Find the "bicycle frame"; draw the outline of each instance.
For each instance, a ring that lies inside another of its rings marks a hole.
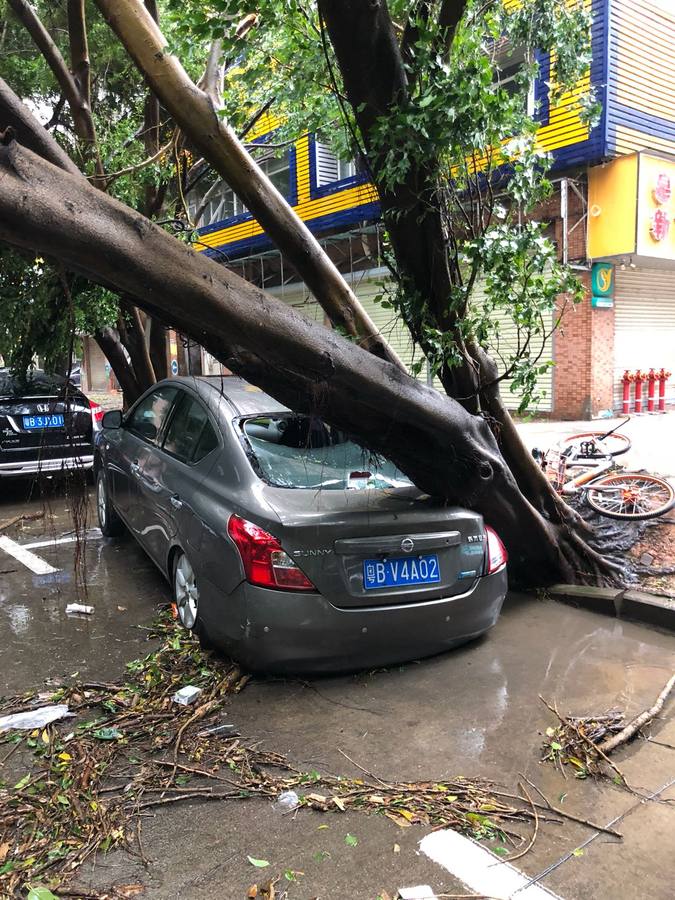
[[[566,468],[579,467],[583,467],[584,471],[578,475],[562,484],[560,491],[563,494],[568,496],[573,495],[579,491],[584,485],[589,485],[601,476],[615,467],[615,465],[613,457],[607,457],[596,463],[582,462],[575,462],[567,463]]]

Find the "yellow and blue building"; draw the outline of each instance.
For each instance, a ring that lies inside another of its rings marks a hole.
[[[592,12],[592,62],[588,74],[567,94],[553,103],[548,85],[555,80],[555,57],[539,53],[539,74],[532,88],[539,145],[553,155],[552,178],[557,187],[555,197],[538,212],[548,221],[562,256],[577,267],[588,288],[587,300],[563,316],[563,325],[545,352],[556,364],[541,379],[546,396],[538,409],[563,417],[584,418],[616,408],[623,370],[659,368],[675,371],[675,0],[587,0]],[[375,190],[364,175],[335,159],[316,136],[308,133],[297,140],[288,155],[286,169],[275,176],[292,206],[334,256],[369,312],[405,359],[412,360],[413,350],[402,327],[376,301],[386,287],[386,270],[380,265],[378,235],[379,204]],[[249,276],[259,271],[258,281],[315,318],[322,315],[304,287],[287,271],[256,220],[227,200],[199,231],[200,249]],[[591,88],[602,109],[599,121],[590,128],[579,115],[578,97]],[[264,145],[279,124],[269,113],[258,125],[255,141]],[[597,275],[601,267],[610,283],[609,293],[592,294],[593,265]],[[671,380],[667,391],[675,401],[675,382]]]

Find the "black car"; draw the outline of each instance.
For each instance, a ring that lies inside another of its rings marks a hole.
[[[39,370],[30,370],[26,376],[15,375],[8,368],[0,368],[0,477],[55,473],[75,467],[91,469],[93,462],[93,439],[103,417],[103,409],[91,401],[77,388],[61,376],[48,374]]]

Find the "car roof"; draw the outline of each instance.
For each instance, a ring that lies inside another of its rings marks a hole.
[[[287,411],[288,408],[257,387],[237,376],[231,375],[215,375],[213,376],[183,376],[169,379],[168,383],[183,383],[192,387],[205,399],[212,399],[214,392],[225,398],[230,405],[238,415],[245,416],[266,413]]]

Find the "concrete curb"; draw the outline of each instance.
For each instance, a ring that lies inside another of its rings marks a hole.
[[[675,600],[644,591],[559,584],[547,589],[547,593],[554,598],[573,605],[626,620],[636,621],[670,631],[675,632]]]

